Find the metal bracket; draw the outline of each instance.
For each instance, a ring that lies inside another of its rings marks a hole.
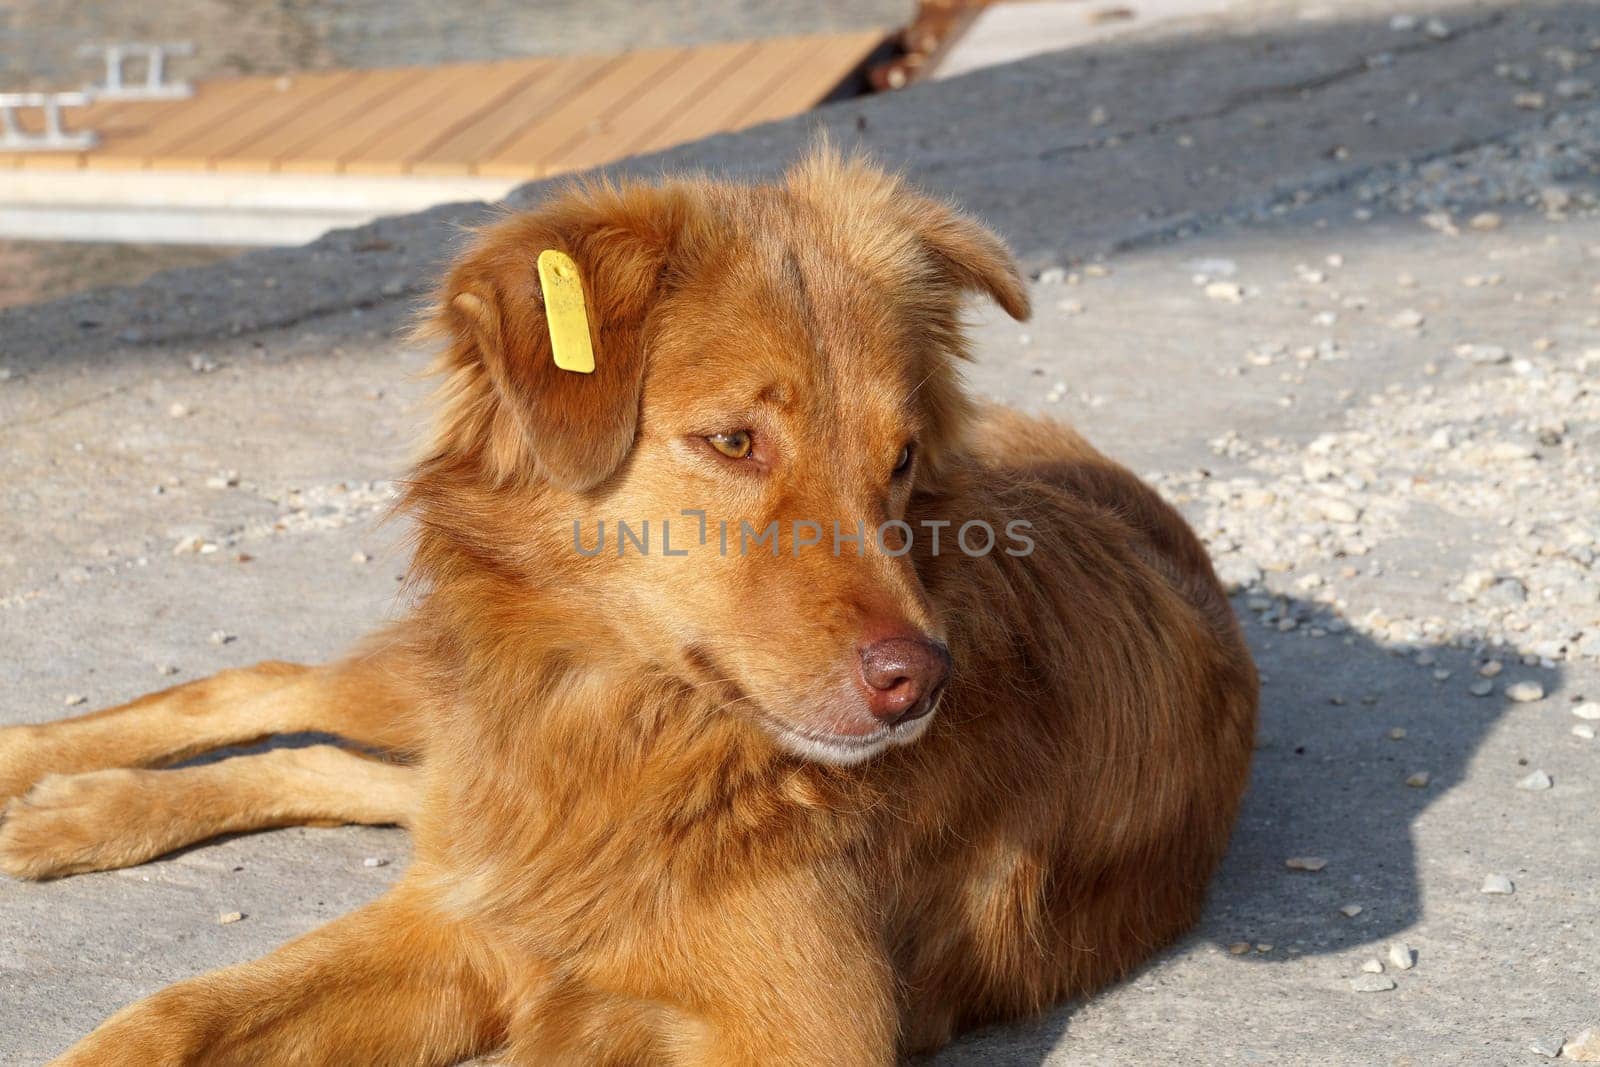
[[[91,101],[90,95],[82,92],[34,93],[0,93],[0,148],[9,151],[42,151],[83,150],[93,147],[99,140],[91,131],[66,132],[62,126],[61,112],[63,108],[87,106]],[[38,108],[43,110],[45,127],[43,133],[24,130],[19,125],[16,112],[18,108]]]
[[[191,42],[156,43],[125,42],[106,45],[90,45],[79,48],[79,56],[103,56],[105,67],[104,83],[87,86],[85,90],[98,98],[113,100],[166,100],[187,98],[193,95],[193,86],[186,81],[168,82],[164,80],[167,56],[192,56],[195,48]],[[145,80],[141,83],[129,83],[124,80],[124,62],[128,57],[143,58],[145,65]]]

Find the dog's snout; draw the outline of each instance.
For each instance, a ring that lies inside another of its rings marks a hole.
[[[896,725],[918,719],[932,711],[950,674],[951,661],[949,651],[943,644],[920,637],[897,636],[870,642],[861,650],[860,675],[868,706],[874,718],[888,725]]]

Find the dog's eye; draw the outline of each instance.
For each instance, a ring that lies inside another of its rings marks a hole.
[[[719,453],[731,459],[743,459],[748,457],[752,450],[752,438],[750,432],[741,430],[729,433],[710,434],[706,439]]]
[[[914,454],[915,447],[914,443],[908,443],[904,447],[898,457],[892,472],[896,476],[902,475],[908,471],[911,465]]]

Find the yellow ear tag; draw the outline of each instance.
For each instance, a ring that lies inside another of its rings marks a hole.
[[[595,370],[595,362],[582,283],[576,262],[566,253],[551,248],[541,252],[537,261],[554,361],[559,369],[588,374]]]

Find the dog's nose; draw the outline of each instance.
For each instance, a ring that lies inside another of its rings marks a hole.
[[[951,660],[948,649],[941,643],[918,637],[893,637],[872,642],[861,650],[860,675],[869,708],[874,718],[887,725],[895,725],[916,720],[932,711],[950,674]]]

